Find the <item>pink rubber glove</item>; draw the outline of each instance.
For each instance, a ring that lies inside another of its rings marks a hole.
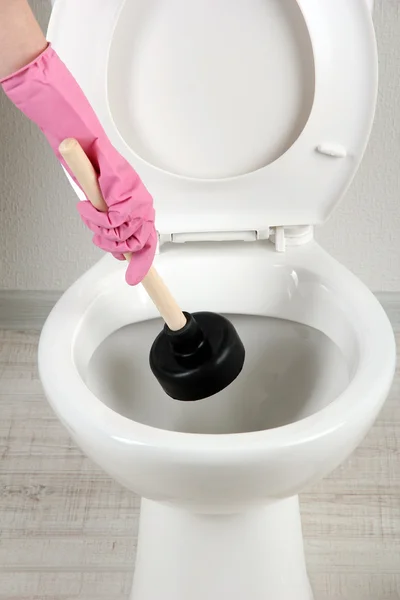
[[[108,213],[100,213],[87,201],[79,202],[78,209],[84,222],[94,233],[93,241],[99,247],[112,253],[117,259],[123,259],[123,253],[132,252],[134,256],[127,267],[126,279],[130,285],[137,285],[147,273],[153,261],[156,247],[156,236],[152,198],[137,174],[130,165],[113,147],[79,85],[50,45],[41,55],[22,69],[0,81],[5,92],[14,104],[42,130],[59,160],[75,180],[58,151],[60,143],[66,138],[77,138],[98,173],[100,187],[109,209]]]

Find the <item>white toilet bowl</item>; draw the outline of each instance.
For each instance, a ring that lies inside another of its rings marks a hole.
[[[175,247],[157,257],[157,267],[183,305],[194,311],[200,307],[242,317],[238,322],[247,350],[246,370],[232,386],[219,395],[197,403],[174,402],[164,394],[145,363],[154,332],[155,309],[142,289],[125,286],[123,265],[106,256],[67,291],[52,312],[42,332],[39,351],[40,374],[48,400],[83,451],[120,483],[143,496],[138,554],[132,599],[143,600],[242,598],[292,600],[312,599],[304,561],[297,494],[307,485],[329,473],[355,449],[373,423],[389,391],[394,371],[395,351],[392,329],[378,301],[355,277],[313,242],[278,255],[269,242],[226,244],[226,254],[211,246]],[[150,323],[148,336],[142,325]]]
[[[90,0],[56,0],[49,37],[88,95],[113,143],[133,163],[154,195],[161,248],[155,264],[184,310],[211,310],[228,315],[235,323],[246,346],[246,364],[239,378],[220,394],[196,403],[179,403],[166,396],[152,376],[147,362],[150,345],[161,326],[155,309],[142,287],[130,288],[124,282],[124,264],[106,256],[68,290],[54,308],[43,329],[39,349],[39,369],[47,399],[82,450],[116,480],[143,497],[132,600],[312,600],[305,566],[298,499],[301,489],[329,473],[353,451],[371,427],[389,391],[395,367],[395,343],[390,323],[374,295],[353,275],[313,241],[313,227],[326,220],[350,182],[363,155],[373,120],[377,88],[377,62],[375,41],[368,0],[242,0],[234,3],[218,0],[190,3],[185,0]]]

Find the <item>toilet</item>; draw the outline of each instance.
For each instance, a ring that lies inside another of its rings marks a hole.
[[[246,346],[246,362],[240,377],[222,393],[198,402],[179,402],[167,397],[150,372],[147,353],[162,324],[144,288],[125,285],[125,264],[106,255],[67,290],[51,312],[42,331],[39,348],[39,373],[48,401],[79,447],[114,479],[142,497],[137,552],[131,600],[313,600],[304,554],[298,493],[335,469],[357,447],[373,424],[389,392],[395,368],[395,342],[390,322],[377,300],[365,285],[314,241],[314,228],[326,221],[346,191],[362,159],[373,121],[377,92],[377,53],[371,13],[373,3],[366,0],[201,0],[55,0],[48,37],[87,94],[113,144],[134,166],[155,198],[159,247],[154,264],[183,308],[188,311],[211,310],[229,316]]]

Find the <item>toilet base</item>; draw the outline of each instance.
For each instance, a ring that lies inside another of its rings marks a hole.
[[[314,600],[306,571],[298,496],[238,514],[198,514],[146,500],[142,500],[137,558],[131,600],[220,600],[224,598],[234,600]]]

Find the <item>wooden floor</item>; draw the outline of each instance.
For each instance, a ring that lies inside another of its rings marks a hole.
[[[38,332],[0,329],[0,600],[127,600],[131,584],[135,553],[139,502],[137,498],[123,489],[89,461],[71,441],[44,399],[36,367]],[[399,600],[400,594],[400,377],[398,373],[389,399],[375,426],[362,445],[351,458],[328,478],[302,495],[302,508],[308,565],[316,600]],[[399,339],[400,323],[398,306],[389,304],[388,309]]]

